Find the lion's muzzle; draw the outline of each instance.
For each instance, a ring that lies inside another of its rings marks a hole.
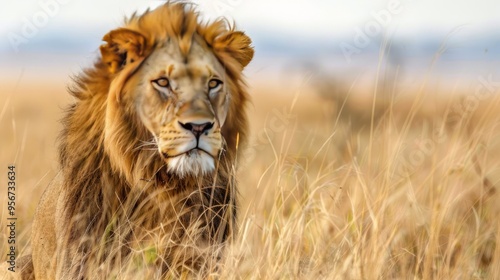
[[[200,98],[183,104],[179,109],[177,113],[177,119],[161,136],[159,145],[160,151],[167,162],[168,170],[181,175],[189,174],[196,175],[200,175],[200,173],[208,173],[214,170],[215,163],[222,146],[222,137],[220,131],[220,127],[215,117],[210,103]]]

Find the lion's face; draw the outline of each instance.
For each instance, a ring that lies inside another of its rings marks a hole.
[[[188,56],[181,55],[178,45],[174,43],[168,43],[162,47],[154,50],[128,84],[133,88],[134,105],[142,123],[151,133],[159,152],[166,162],[168,171],[182,176],[207,174],[215,169],[215,162],[223,146],[224,141],[221,132],[228,110],[230,94],[224,80],[224,69],[213,53],[194,40]]]
[[[101,56],[99,71],[107,71],[101,79],[108,83],[105,109],[106,111],[103,144],[113,169],[126,177],[130,184],[134,185],[146,178],[157,175],[165,166],[168,172],[184,177],[189,175],[194,177],[205,174],[215,174],[215,166],[225,166],[217,170],[218,174],[227,173],[227,167],[235,162],[241,134],[241,143],[245,143],[247,127],[245,108],[248,98],[242,79],[242,72],[252,59],[254,53],[250,38],[243,32],[234,30],[222,19],[212,23],[200,24],[196,13],[182,4],[169,3],[127,21],[126,26],[108,32],[103,38],[104,44],[100,46]],[[155,152],[150,152],[151,144],[155,144]],[[219,160],[224,164],[218,165]]]

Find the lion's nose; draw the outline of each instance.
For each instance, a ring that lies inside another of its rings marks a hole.
[[[193,122],[185,123],[179,122],[180,126],[187,130],[192,132],[197,138],[202,134],[210,130],[214,125],[214,123],[208,122],[200,124],[192,123]]]

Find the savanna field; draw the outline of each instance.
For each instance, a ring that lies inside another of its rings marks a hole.
[[[500,125],[498,87],[484,87],[477,93],[475,84],[472,88],[455,88],[423,80],[417,85],[405,87],[396,83],[368,85],[330,82],[305,73],[301,82],[287,83],[258,80],[249,82],[253,103],[248,109],[251,122],[252,141],[239,168],[239,204],[238,231],[228,247],[219,269],[212,271],[213,278],[230,279],[500,279],[500,202],[498,184],[500,177]],[[5,261],[8,251],[6,223],[8,215],[6,205],[7,166],[16,165],[17,256],[21,256],[30,250],[28,242],[33,215],[40,196],[58,170],[56,142],[63,110],[73,100],[65,90],[68,81],[22,83],[10,82],[2,84],[0,99],[0,182],[4,189],[1,193],[1,261]],[[146,279],[144,274],[124,273],[123,278]]]

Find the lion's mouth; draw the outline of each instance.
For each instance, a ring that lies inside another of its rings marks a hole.
[[[199,147],[195,147],[187,151],[173,155],[170,155],[165,152],[162,152],[161,154],[165,159],[174,158],[182,156],[185,156],[190,157],[199,155],[203,153],[204,153],[210,156],[211,157],[213,157],[214,156],[207,151]]]
[[[164,159],[167,164],[167,171],[170,173],[174,173],[182,177],[183,177],[189,174],[194,175],[199,175],[208,174],[212,172],[215,168],[215,157],[205,150],[198,148],[193,148],[185,152],[174,155],[169,155],[166,157]]]
[[[197,147],[198,148],[194,148],[184,153],[185,155],[190,156],[197,155],[201,153],[205,153],[210,156],[213,157],[209,152],[201,148]]]

